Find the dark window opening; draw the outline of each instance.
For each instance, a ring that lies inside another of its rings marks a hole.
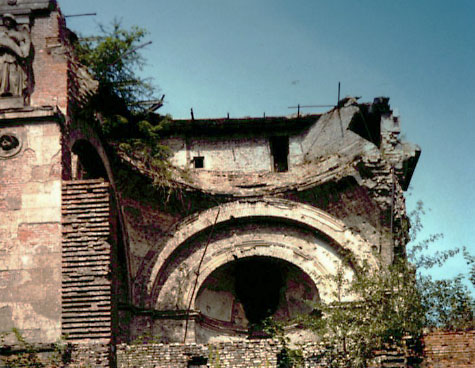
[[[194,368],[207,367],[208,359],[204,357],[200,356],[195,356],[197,357],[192,357],[188,362],[187,367],[190,368]]]
[[[236,271],[235,288],[238,299],[242,302],[245,312],[247,318],[251,324],[259,324],[266,318],[272,316],[276,311],[279,305],[280,293],[284,286],[284,282],[281,267],[278,261],[277,262],[263,257],[253,257],[237,261],[236,264]]]
[[[204,168],[204,157],[202,156],[197,156],[193,158],[194,168]]]
[[[102,178],[108,182],[108,177],[107,172],[101,158],[97,152],[95,147],[87,141],[83,140],[78,140],[72,148],[72,151],[78,158],[76,173],[73,173],[73,178],[78,180],[82,180]]]
[[[286,323],[301,315],[307,315],[314,312],[318,315],[319,311],[311,307],[319,300],[318,291],[314,283],[308,275],[298,267],[284,260],[265,256],[252,256],[236,259],[219,267],[208,276],[198,292],[195,307],[201,313],[200,328],[207,329],[211,328],[241,334],[247,330],[248,338],[253,339],[270,338],[267,321],[270,316],[276,321]]]
[[[281,137],[270,137],[270,148],[273,159],[273,167],[275,172],[283,172],[288,171],[288,165],[289,143],[289,136],[283,136]]]

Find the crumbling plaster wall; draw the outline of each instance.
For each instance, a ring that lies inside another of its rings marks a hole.
[[[270,137],[277,132],[270,131],[267,137],[256,138],[249,135],[237,139],[230,136],[198,138],[194,137],[182,138],[176,137],[164,139],[163,143],[171,148],[172,154],[171,162],[178,167],[188,168],[193,167],[192,162],[193,157],[198,156],[204,157],[204,170],[248,172],[257,171],[273,171],[273,161],[270,148]],[[355,99],[350,98],[344,106],[334,109],[320,116],[315,116],[315,122],[307,130],[289,135],[289,149],[288,158],[289,170],[310,161],[337,154],[341,156],[353,156],[369,154],[378,154],[379,150],[375,143],[364,138],[350,129],[350,125],[354,116],[363,114]],[[399,125],[394,129],[392,115],[384,119],[385,130],[399,133]]]
[[[175,138],[165,139],[162,143],[171,148],[173,155],[170,162],[178,167],[189,168],[193,167],[193,158],[199,156],[204,157],[204,170],[237,171],[247,172],[252,171],[270,171],[272,167],[270,148],[268,139],[249,137],[235,138],[231,137],[219,138],[208,137],[210,138]]]
[[[327,113],[322,115],[318,121],[306,131],[298,136],[292,137],[291,144],[300,147],[300,151],[290,150],[289,160],[290,166],[297,165],[323,157],[327,157],[336,154],[343,156],[347,155],[350,156],[377,149],[374,143],[367,141],[349,129],[349,125],[354,115],[359,113],[359,107],[350,105],[340,108],[331,110]]]
[[[20,140],[21,148],[15,156],[5,159],[0,158],[0,332],[8,330],[14,327],[20,329],[25,337],[32,341],[41,342],[53,342],[60,337],[61,289],[61,135],[59,124],[53,120],[32,123],[9,120],[7,126],[5,121],[0,121],[0,135],[13,133]]]
[[[323,210],[341,221],[348,229],[364,238],[366,242],[370,245],[371,251],[385,264],[391,264],[394,255],[393,236],[390,227],[390,219],[386,217],[391,208],[391,204],[385,207],[381,207],[377,196],[364,186],[360,186],[354,177],[346,177],[338,182],[330,182],[304,191],[288,193],[287,198],[297,202],[305,203],[316,207]],[[401,191],[400,196],[395,198],[404,202],[404,198]]]
[[[187,309],[190,300],[196,298],[196,292],[209,274],[222,265],[241,257],[263,256],[286,260],[302,269],[315,283],[324,300],[329,300],[329,291],[336,287],[320,277],[336,273],[336,268],[345,252],[353,254],[359,259],[367,259],[376,265],[372,245],[359,234],[331,215],[312,206],[281,199],[266,198],[228,202],[184,218],[176,214],[165,213],[152,206],[150,202],[141,204],[128,199],[124,210],[130,241],[133,287],[133,304],[146,310],[172,311],[179,312]],[[158,319],[144,315],[137,315],[132,323],[131,334],[136,337],[145,333],[152,333],[165,341],[182,341],[184,321]],[[195,272],[214,221],[221,230],[215,229],[203,262],[195,294],[191,295],[196,276]],[[191,320],[187,339],[194,339],[195,323]],[[258,223],[246,223],[247,219],[260,219]],[[348,270],[348,278],[354,271]],[[192,310],[196,308],[192,302]]]
[[[233,238],[224,240],[221,244],[210,241],[209,248],[210,255],[204,261],[199,284],[207,277],[206,272],[210,272],[225,263],[233,260],[234,256],[261,255],[280,257],[296,264],[316,281],[319,272],[328,267],[332,268],[333,258],[323,265],[313,264],[316,250],[322,248],[324,243],[319,243],[315,240],[311,241],[307,250],[302,238],[292,242],[292,233],[285,225],[285,221],[293,222],[322,233],[333,241],[332,247],[327,247],[327,251],[332,249],[350,252],[359,259],[366,259],[376,264],[372,257],[371,248],[362,237],[348,230],[342,222],[322,211],[310,206],[280,199],[267,198],[260,200],[243,200],[229,203],[210,209],[183,221],[173,230],[173,236],[168,239],[154,264],[147,287],[152,296],[151,305],[160,305],[160,299],[156,293],[166,264],[177,249],[188,240],[208,229],[214,224],[218,225],[230,222],[229,227],[233,232],[226,234]],[[242,228],[238,222],[234,227],[233,223],[236,219],[257,218],[268,218],[281,219],[280,232],[277,227],[270,231],[259,233],[262,229],[259,225],[247,235],[237,235]],[[165,284],[160,287],[160,295],[167,286],[173,290],[170,276],[166,276]],[[187,295],[179,295],[184,301],[171,303],[181,305],[186,304]],[[318,254],[321,262],[331,254]],[[193,249],[204,242],[198,241],[196,245],[186,248]],[[254,246],[253,241],[260,243],[265,246]],[[267,245],[274,245],[276,249],[268,249]],[[212,256],[213,252],[215,245],[218,253]],[[191,261],[191,265],[195,266],[197,262]],[[181,268],[188,273],[188,267]],[[279,244],[279,236],[284,237]],[[187,294],[192,291],[188,287]],[[206,260],[211,263],[206,266]],[[306,265],[306,260],[312,264]],[[271,241],[274,234],[275,240]],[[238,248],[239,243],[243,248]],[[279,252],[278,247],[283,247]],[[284,246],[288,242],[292,244]]]
[[[135,333],[150,331],[168,341],[177,341],[183,338],[183,312],[190,306],[195,309],[193,286],[196,281],[197,291],[208,275],[221,266],[241,257],[261,256],[281,259],[296,265],[316,283],[324,298],[335,286],[321,284],[322,276],[336,273],[330,265],[341,263],[341,257],[349,254],[359,262],[364,259],[376,266],[381,261],[386,265],[392,262],[397,252],[403,253],[407,237],[407,229],[403,189],[407,182],[406,161],[416,157],[417,147],[399,142],[399,118],[393,117],[386,99],[377,99],[374,104],[361,105],[349,97],[341,106],[315,118],[315,123],[289,137],[289,172],[278,173],[249,166],[242,168],[235,166],[236,149],[242,155],[251,155],[229,136],[194,139],[210,151],[194,152],[205,157],[205,169],[190,169],[187,174],[189,178],[178,182],[184,186],[170,197],[157,193],[156,198],[121,198],[129,234],[133,304],[144,310],[134,317]],[[176,137],[165,140],[185,168],[191,161],[190,141]],[[330,248],[338,251],[330,256],[318,253],[324,246],[314,239],[307,242],[292,229],[305,227],[324,237]],[[224,149],[219,167],[207,170],[205,153]],[[250,146],[269,147],[269,138],[261,130],[259,139],[248,138]],[[200,339],[199,322],[192,316],[187,337],[193,339],[196,325]],[[140,162],[126,159],[144,175],[154,178]],[[205,243],[209,245],[198,280],[196,274]],[[147,311],[171,311],[176,314],[172,319]],[[268,148],[265,159],[273,160]],[[311,263],[316,259],[324,265]],[[215,231],[210,238],[205,237]]]
[[[372,258],[371,248],[365,241],[361,236],[348,229],[345,224],[326,213],[311,206],[283,200],[267,198],[261,200],[257,199],[241,200],[213,207],[206,211],[192,215],[180,221],[176,221],[171,227],[162,229],[161,235],[156,228],[155,237],[151,239],[152,243],[147,244],[145,236],[142,237],[142,252],[148,251],[138,272],[135,276],[137,283],[136,288],[147,288],[147,294],[151,294],[157,277],[162,267],[175,250],[188,239],[212,227],[216,220],[216,224],[225,223],[234,219],[267,217],[285,220],[303,224],[319,231],[335,240],[336,244],[349,250],[362,258]],[[155,218],[149,212],[148,219],[158,218],[159,214],[155,213]],[[140,291],[139,298],[144,295]],[[130,246],[134,247],[133,241]]]

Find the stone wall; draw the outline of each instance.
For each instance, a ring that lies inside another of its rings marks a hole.
[[[216,368],[221,367],[244,368],[277,368],[286,353],[283,352],[283,346],[278,340],[253,340],[247,341],[220,343],[210,345],[190,344],[134,344],[130,345],[122,344],[117,347],[117,368],[132,368],[136,367],[149,368],[172,368],[205,367]],[[294,347],[295,354],[301,356],[305,368],[323,368],[329,366],[321,358],[321,349],[315,342]],[[395,351],[387,351],[379,353],[376,359],[371,363],[370,368],[407,368],[406,359],[403,353]]]
[[[283,347],[278,341],[270,340],[247,341],[220,343],[210,345],[190,344],[134,344],[130,345],[122,344],[117,347],[117,368],[123,368],[136,367],[173,368],[189,367],[190,362],[205,362],[202,358],[206,358],[206,363],[191,365],[195,367],[231,367],[236,368],[243,367],[250,368],[265,367],[273,368],[278,366],[278,357]],[[425,335],[422,368],[465,368],[472,367],[475,360],[475,330],[470,331],[446,332],[432,332]],[[400,352],[394,351],[379,351],[371,367],[411,367],[410,361],[414,360]],[[305,361],[305,367],[313,367],[318,368],[326,366],[323,362],[319,361],[319,345],[312,343],[298,347]]]
[[[54,110],[47,110],[11,113],[2,113],[0,123],[0,136],[12,136],[18,138],[18,147],[8,151],[0,151],[0,331],[8,331],[15,327],[21,330],[24,337],[35,342],[53,342],[60,336],[61,296],[61,159],[60,126],[54,119]]]
[[[117,366],[121,368],[130,368],[138,366],[145,368],[185,368],[190,366],[195,367],[227,367],[240,368],[277,367],[277,356],[281,352],[282,348],[281,344],[276,341],[270,340],[258,340],[251,341],[228,343],[222,343],[211,345],[189,344],[156,344],[128,345],[122,344],[117,347]],[[307,358],[311,355],[306,352],[312,349],[304,348]]]

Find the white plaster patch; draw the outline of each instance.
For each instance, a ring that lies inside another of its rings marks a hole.
[[[216,291],[208,289],[203,289],[201,293],[196,302],[196,307],[201,311],[207,316],[222,321],[231,322],[232,314],[232,308],[234,299],[235,299],[231,292],[223,291]]]

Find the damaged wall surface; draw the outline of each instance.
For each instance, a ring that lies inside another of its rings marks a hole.
[[[261,324],[269,316],[287,325],[285,333],[295,341],[310,341],[315,337],[292,322],[297,315],[315,312],[312,304],[320,300],[331,303],[336,286],[330,277],[341,270],[346,280],[353,278],[364,261],[376,271],[404,255],[408,228],[403,191],[407,189],[419,156],[419,148],[400,139],[400,120],[392,112],[387,98],[377,98],[371,103],[359,103],[355,98],[346,98],[327,113],[316,115],[235,119],[175,120],[162,130],[162,143],[171,149],[169,180],[159,186],[163,172],[147,163],[139,152],[125,152],[118,143],[104,139],[94,115],[81,114],[87,99],[98,87],[74,56],[71,33],[65,28],[64,19],[55,1],[0,1],[2,13],[11,12],[28,31],[35,51],[24,62],[29,64],[28,84],[19,96],[0,96],[0,235],[0,332],[16,327],[32,341],[51,342],[66,333],[75,344],[97,344],[102,367],[114,363],[112,346],[146,336],[165,343],[215,343],[263,337]],[[346,295],[344,301],[354,300],[357,296]]]
[[[0,149],[0,312],[0,332],[8,331],[14,328],[21,328],[26,338],[47,342],[55,341],[61,334],[60,318],[61,294],[61,164],[60,127],[56,121],[55,110],[3,113],[3,119],[8,119],[8,125],[0,123],[0,140],[17,139],[17,146],[9,149],[9,145],[2,145]],[[34,119],[40,120],[32,123]]]
[[[387,99],[378,98],[371,104],[361,104],[349,97],[326,114],[285,118],[175,121],[164,133],[173,151],[172,162],[178,165],[174,175],[178,194],[164,203],[153,200],[144,201],[133,196],[123,197],[125,223],[129,237],[129,255],[134,311],[131,336],[137,336],[147,331],[166,342],[191,341],[203,342],[242,339],[249,335],[249,326],[256,323],[255,318],[249,316],[256,308],[243,302],[246,297],[239,293],[240,265],[243,261],[255,278],[254,289],[265,276],[256,270],[280,269],[285,279],[276,283],[280,296],[273,306],[263,304],[257,315],[291,321],[290,309],[297,307],[287,302],[291,295],[303,295],[300,287],[307,285],[310,300],[322,299],[329,302],[335,287],[328,280],[342,267],[349,280],[362,262],[368,262],[375,268],[391,264],[396,256],[404,255],[407,225],[403,192],[407,187],[419,155],[418,147],[399,140],[399,118],[392,115]],[[140,158],[117,150],[122,162],[138,175],[152,179],[156,175]],[[275,160],[282,160],[281,152],[285,152],[285,165],[275,165]],[[285,148],[275,155],[275,144],[284,144]],[[300,273],[300,283],[291,278]],[[297,272],[283,272],[293,266]],[[304,333],[295,331],[297,340]],[[199,156],[201,161],[198,166],[194,160]],[[345,263],[348,258],[352,260],[352,266]]]

